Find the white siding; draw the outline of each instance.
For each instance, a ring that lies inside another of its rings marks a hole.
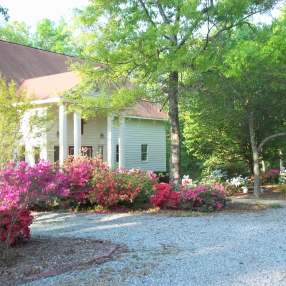
[[[126,145],[125,150],[126,158],[125,160],[126,164],[126,168],[139,168],[145,170],[162,171],[166,171],[166,133],[165,122],[159,121],[146,120],[134,119],[126,119],[125,132],[125,143]],[[148,161],[141,161],[141,144],[148,144]]]

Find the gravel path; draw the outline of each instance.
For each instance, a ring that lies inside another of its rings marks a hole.
[[[32,230],[34,235],[39,234],[55,236],[93,237],[127,245],[129,250],[121,254],[114,260],[88,270],[63,274],[34,282],[26,285],[33,286],[45,285],[70,286],[93,285],[97,286],[118,285],[179,286],[192,285],[196,286],[241,285],[261,286],[268,285],[286,285],[286,234],[285,230],[286,208],[281,208],[253,213],[222,213],[200,217],[170,217],[151,215],[117,214],[100,215],[80,214],[41,214],[33,225]]]

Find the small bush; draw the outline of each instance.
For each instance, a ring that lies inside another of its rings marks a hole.
[[[131,170],[118,170],[112,171],[108,169],[96,168],[93,173],[93,188],[89,195],[90,203],[96,203],[104,207],[113,207],[119,204],[123,204],[131,206],[135,204],[141,204],[147,202],[149,198],[153,191],[153,185],[156,180],[156,176],[152,173],[133,169]]]
[[[187,186],[181,186],[181,192],[175,192],[170,184],[162,183],[155,185],[155,191],[154,195],[150,197],[150,202],[152,206],[161,208],[162,209],[184,209],[194,211],[212,211],[221,210],[225,207],[226,201],[226,197],[223,185],[219,184],[215,184],[211,186],[207,185],[202,185],[190,188]]]
[[[5,210],[0,211],[0,240],[4,242],[9,245],[13,245],[20,241],[27,240],[30,238],[30,231],[29,227],[33,220],[33,218],[30,211],[26,209],[11,209]]]
[[[226,197],[223,186],[219,184],[215,184],[211,186],[205,185],[198,186],[193,188],[182,190],[180,194],[181,207],[184,209],[188,209],[194,211],[211,211],[222,210],[225,206],[226,201]]]
[[[170,184],[164,183],[159,183],[161,184],[157,184],[153,187],[155,188],[155,192],[150,198],[150,202],[152,206],[161,208],[162,209],[176,209],[179,207],[180,197],[180,193],[172,190],[172,186]]]

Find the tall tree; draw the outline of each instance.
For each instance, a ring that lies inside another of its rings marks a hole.
[[[181,135],[179,117],[179,101],[187,92],[184,82],[186,76],[192,73],[194,68],[193,64],[198,56],[224,34],[248,21],[250,16],[269,10],[278,1],[272,0],[243,0],[239,1],[227,0],[166,0],[162,1],[136,0],[91,0],[89,6],[81,13],[81,21],[83,30],[86,35],[86,48],[83,53],[92,61],[103,63],[105,68],[95,69],[92,63],[88,68],[85,64],[83,73],[88,77],[87,83],[98,84],[108,81],[113,82],[113,94],[117,87],[122,95],[121,83],[128,78],[131,83],[129,87],[138,95],[148,97],[164,105],[167,101],[170,121],[170,141],[171,146],[170,159],[170,178],[176,185],[180,177],[180,151]]]
[[[273,140],[286,135],[286,100],[285,96],[286,62],[285,51],[286,23],[284,18],[276,22],[270,27],[265,27],[253,32],[253,28],[240,29],[229,42],[228,47],[224,48],[224,52],[218,63],[209,59],[205,74],[198,79],[199,93],[204,106],[195,118],[199,119],[201,124],[200,128],[214,131],[206,133],[213,138],[221,136],[220,141],[224,138],[231,142],[231,146],[242,148],[246,144],[246,150],[251,151],[251,160],[254,178],[254,193],[258,196],[260,192],[260,162],[263,149]],[[189,135],[191,144],[196,139]],[[224,150],[229,146],[225,144]],[[191,101],[190,108],[193,106]]]

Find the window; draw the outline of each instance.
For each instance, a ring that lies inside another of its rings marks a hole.
[[[119,161],[119,146],[117,143],[116,148],[116,163],[120,162]]]
[[[146,144],[142,144],[141,147],[141,161],[147,161],[148,157],[148,145]]]
[[[59,160],[59,146],[54,146],[54,162],[60,161]]]
[[[82,156],[86,156],[90,158],[93,156],[93,150],[92,146],[82,146],[81,149],[81,154]],[[69,156],[73,156],[74,154],[74,146],[69,146]]]
[[[82,146],[81,149],[81,155],[84,156],[91,158],[92,158],[93,154],[93,150],[92,146]]]
[[[104,153],[104,146],[102,145],[98,145],[97,155],[102,159],[103,159]]]

